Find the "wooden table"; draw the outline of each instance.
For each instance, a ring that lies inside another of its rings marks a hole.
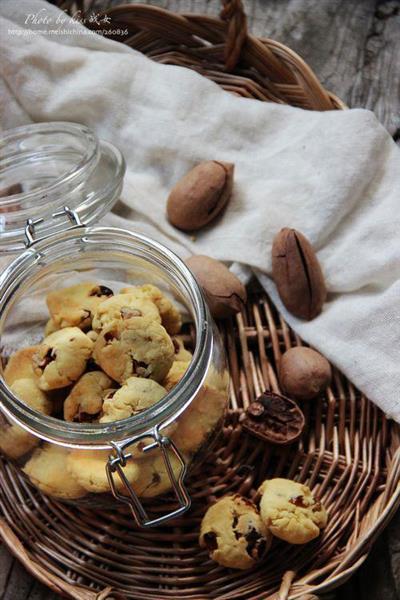
[[[363,107],[373,110],[381,122],[400,144],[400,0],[245,0],[250,29],[257,36],[270,37],[284,43],[300,54],[316,73],[326,88],[332,91],[351,107]],[[355,576],[332,596],[332,600],[397,600],[400,596],[400,513],[383,534],[367,560]],[[56,600],[57,596],[35,581],[4,548],[0,547],[0,600]],[[190,12],[218,14],[220,0],[143,0],[144,2],[165,7],[178,12]],[[96,0],[96,6],[101,7],[124,3],[119,0]]]

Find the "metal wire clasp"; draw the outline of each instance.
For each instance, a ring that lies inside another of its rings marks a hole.
[[[36,242],[48,238],[52,234],[46,235],[36,238],[35,233],[35,229],[36,225],[44,222],[43,217],[38,219],[28,219],[26,223],[25,230],[25,245],[27,249]],[[72,225],[66,229],[68,230],[84,226],[79,217],[76,211],[71,209],[67,206],[64,206],[62,210],[58,212],[52,214],[52,218],[55,219],[63,216],[67,216],[68,220]]]
[[[126,504],[128,504],[137,523],[141,527],[153,527],[182,514],[190,508],[191,501],[184,483],[184,479],[187,471],[187,467],[185,461],[177,448],[170,438],[161,435],[157,427],[150,433],[146,433],[124,442],[120,443],[110,442],[116,455],[110,455],[106,467],[107,478],[113,495],[116,499]],[[131,453],[125,453],[124,450],[133,444],[147,438],[153,438],[154,442],[146,446],[142,452],[148,452],[157,448],[161,450],[166,468],[175,493],[180,506],[175,510],[151,520],[131,485],[124,472],[124,468],[127,462],[131,457]],[[175,476],[169,454],[170,452],[174,454],[181,466],[178,477]],[[129,495],[123,495],[118,491],[114,477],[116,472],[124,485],[125,490]]]

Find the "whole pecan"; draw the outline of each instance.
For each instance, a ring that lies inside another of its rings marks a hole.
[[[273,277],[281,299],[287,310],[297,317],[310,321],[320,313],[327,294],[323,273],[313,247],[304,235],[294,229],[284,228],[275,237],[272,248],[272,267]]]

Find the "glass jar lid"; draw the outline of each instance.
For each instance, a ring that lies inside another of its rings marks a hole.
[[[112,208],[120,194],[125,168],[125,162],[119,150],[110,143],[97,138],[93,131],[80,124],[64,122],[52,122],[35,124],[16,128],[4,132],[0,139],[0,252],[16,253],[22,251],[27,244],[26,227],[29,218],[35,225],[36,236],[49,235],[65,229],[65,220],[52,217],[56,213],[62,213],[63,207],[67,206],[74,211],[82,222],[89,224],[97,221]]]

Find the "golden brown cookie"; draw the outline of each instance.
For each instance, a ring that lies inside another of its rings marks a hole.
[[[33,449],[40,443],[40,439],[25,430],[17,425],[4,419],[4,425],[0,425],[0,450],[10,458],[17,459],[21,457]],[[13,382],[10,388],[15,395],[31,408],[45,415],[50,415],[52,411],[52,403],[46,396],[44,392],[39,389],[33,379],[21,379]]]
[[[88,492],[97,493],[103,493],[110,492],[110,488],[106,472],[107,461],[113,450],[109,450],[74,450],[70,452],[67,461],[67,470],[73,480]],[[138,477],[139,471],[136,462],[132,460],[128,460],[124,468],[124,472],[129,481],[134,481]],[[117,473],[115,473],[114,478],[116,487],[120,490],[124,488],[124,484],[121,481]]]
[[[183,341],[181,336],[174,336],[171,338],[174,345],[175,353],[174,361],[181,361],[189,363],[192,359],[192,353],[185,348]]]
[[[103,329],[95,344],[93,356],[99,366],[112,378],[122,384],[130,377],[134,375],[153,379],[159,382],[163,380],[172,365],[174,354],[174,348],[171,340],[163,326],[158,323],[149,321],[142,316],[125,320],[116,321]]]
[[[38,382],[39,376],[35,374],[32,362],[32,358],[40,348],[40,345],[23,348],[14,353],[10,358],[4,370],[4,378],[6,383],[10,386],[18,379],[31,379]]]
[[[176,429],[172,436],[172,440],[181,451],[188,454],[196,452],[207,440],[218,424],[223,417],[227,403],[227,398],[224,393],[208,386],[203,386],[197,396],[183,413],[178,417]]]
[[[157,307],[162,320],[162,324],[168,332],[170,334],[176,334],[180,331],[182,324],[181,316],[179,312],[172,302],[163,294],[159,288],[151,284],[147,284],[140,286],[136,286],[123,288],[120,293],[136,294],[139,297],[149,298]]]
[[[266,526],[273,535],[292,544],[304,544],[319,536],[320,530],[327,525],[327,514],[321,502],[315,500],[310,490],[307,486],[288,479],[276,478],[264,481],[258,490],[262,495],[260,503],[261,518]]]
[[[130,417],[156,404],[167,392],[162,386],[155,381],[138,377],[130,377],[121,388],[108,394],[103,403],[103,415],[100,419],[100,423],[112,422]]]
[[[162,455],[158,449],[157,453],[153,453],[148,457],[136,462],[138,469],[138,476],[131,483],[134,490],[137,495],[142,498],[152,498],[172,490],[172,484]],[[178,459],[170,452],[169,454],[171,465],[175,478],[178,479],[182,468]]]
[[[86,329],[90,328],[93,314],[99,304],[107,298],[113,295],[112,290],[105,286],[102,286],[92,282],[78,284],[48,293],[47,304],[54,327],[60,328],[76,326],[82,329]]]
[[[99,416],[102,410],[105,391],[113,387],[113,382],[106,374],[100,371],[93,371],[84,374],[75,384],[64,403],[64,419],[67,421],[86,422],[96,420]]]
[[[177,383],[181,380],[185,373],[189,365],[189,362],[183,361],[175,360],[172,365],[168,373],[163,381],[163,385],[168,392],[177,385]]]
[[[23,469],[24,473],[28,476],[32,483],[44,493],[57,498],[70,499],[76,499],[86,495],[86,490],[73,478],[68,476],[66,467],[69,454],[68,449],[54,445],[46,444],[36,450]]]
[[[99,331],[113,322],[117,320],[124,320],[139,317],[143,317],[156,322],[161,323],[161,318],[156,305],[151,300],[144,297],[139,297],[134,293],[117,294],[100,303],[95,312],[93,317],[92,326],[94,330]]]
[[[32,358],[35,373],[39,378],[39,387],[44,391],[61,388],[70,385],[74,382],[82,375],[85,370],[88,359],[90,358],[94,343],[77,327],[66,327],[46,337]]]
[[[201,547],[207,549],[211,558],[221,565],[229,568],[246,569],[253,567],[265,554],[271,543],[271,537],[261,519],[254,504],[249,500],[238,495],[224,496],[209,508],[203,518],[201,525],[199,541]]]
[[[52,318],[51,318],[47,321],[44,332],[45,336],[46,337],[59,330],[61,328],[60,327],[56,325],[56,324]]]

